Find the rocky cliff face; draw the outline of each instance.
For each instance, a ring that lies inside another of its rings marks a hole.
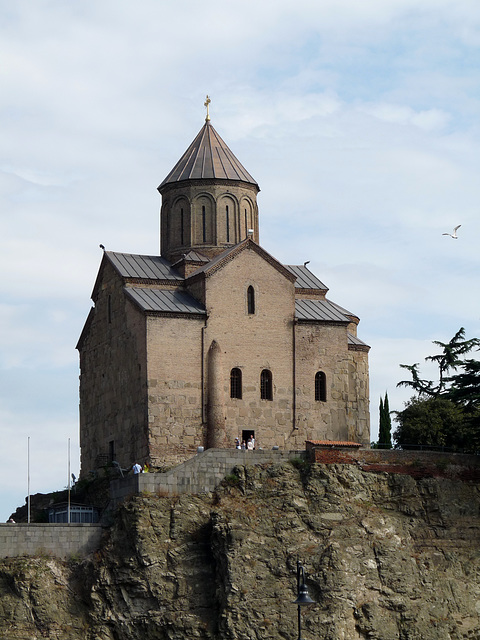
[[[407,475],[366,473],[351,465],[295,466],[289,463],[265,468],[241,467],[215,495],[170,497],[138,496],[118,508],[101,550],[92,559],[62,563],[51,558],[0,560],[0,638],[11,640],[41,638],[96,640],[165,639],[293,639],[297,638],[296,577],[297,555],[304,563],[310,596],[318,603],[301,610],[304,640],[371,639],[480,639],[480,485],[447,478],[415,478]]]

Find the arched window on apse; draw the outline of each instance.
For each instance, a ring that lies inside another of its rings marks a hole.
[[[270,370],[265,369],[261,371],[260,384],[261,399],[268,400],[273,400],[273,393],[272,374]]]
[[[226,242],[230,242],[230,228],[229,211],[229,207],[230,206],[226,205]]]
[[[326,376],[324,372],[320,371],[315,374],[315,401],[326,402],[327,398],[326,385]]]
[[[242,399],[242,371],[238,368],[233,368],[230,373],[230,398]]]
[[[202,207],[202,235],[203,241],[205,244],[206,240],[206,209],[204,205]]]

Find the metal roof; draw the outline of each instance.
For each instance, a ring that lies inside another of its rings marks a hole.
[[[210,262],[210,259],[198,252],[193,250],[191,250],[186,254],[184,255],[184,259],[187,261],[198,262],[203,262],[205,263]]]
[[[328,291],[328,287],[319,280],[306,266],[302,265],[285,265],[286,268],[297,277],[295,284],[295,288],[314,289],[318,289]]]
[[[347,336],[348,340],[348,344],[349,344],[357,346],[368,347],[368,345],[357,337],[352,335],[353,334],[348,333]]]
[[[295,301],[296,319],[303,320],[329,321],[349,323],[350,319],[345,314],[340,312],[338,306],[328,300],[315,300],[301,299]]]
[[[216,179],[235,180],[249,183],[258,187],[257,183],[242,165],[216,131],[208,120],[204,125],[194,140],[172,170],[158,187],[159,190],[166,184],[195,179]]]
[[[179,291],[163,290],[141,287],[123,287],[126,294],[144,311],[153,311],[173,313],[196,314],[205,314],[205,307],[190,295]]]
[[[347,310],[336,303],[330,301],[331,304],[341,313],[349,317],[353,317],[358,319],[358,316],[355,314]]]
[[[159,256],[150,256],[120,253],[110,252],[104,252],[121,276],[125,278],[133,278],[157,280],[183,280],[182,276],[172,268],[171,264],[164,258]]]

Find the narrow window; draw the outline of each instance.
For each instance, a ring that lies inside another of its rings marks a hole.
[[[206,213],[205,206],[202,206],[202,221],[203,239],[204,244],[206,241]]]
[[[181,209],[180,223],[181,227],[180,229],[181,241],[181,245],[185,244],[184,243],[184,210],[182,207]]]
[[[326,402],[327,398],[326,389],[326,376],[324,372],[320,371],[315,374],[315,401]]]
[[[230,242],[230,238],[229,219],[229,208],[227,204],[226,209],[226,241],[229,242]]]
[[[255,314],[255,292],[253,286],[250,285],[247,290],[247,306],[248,314],[251,315]]]
[[[247,209],[244,209],[245,219],[245,229],[246,239],[248,236],[248,226],[247,213]]]
[[[261,399],[269,400],[273,400],[273,394],[272,375],[271,371],[265,369],[261,371],[260,387],[261,395]]]
[[[108,295],[107,305],[108,323],[111,323],[112,321],[112,312],[111,295]]]
[[[112,441],[109,441],[109,461],[112,462],[115,460],[115,447],[114,440],[110,440]]]
[[[230,398],[242,399],[242,371],[238,368],[232,368],[230,375]]]

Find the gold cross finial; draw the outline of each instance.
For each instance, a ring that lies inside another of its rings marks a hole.
[[[209,110],[209,105],[211,102],[211,100],[207,94],[206,99],[204,106],[205,106],[207,110],[207,114],[205,120],[206,122],[210,121]]]

